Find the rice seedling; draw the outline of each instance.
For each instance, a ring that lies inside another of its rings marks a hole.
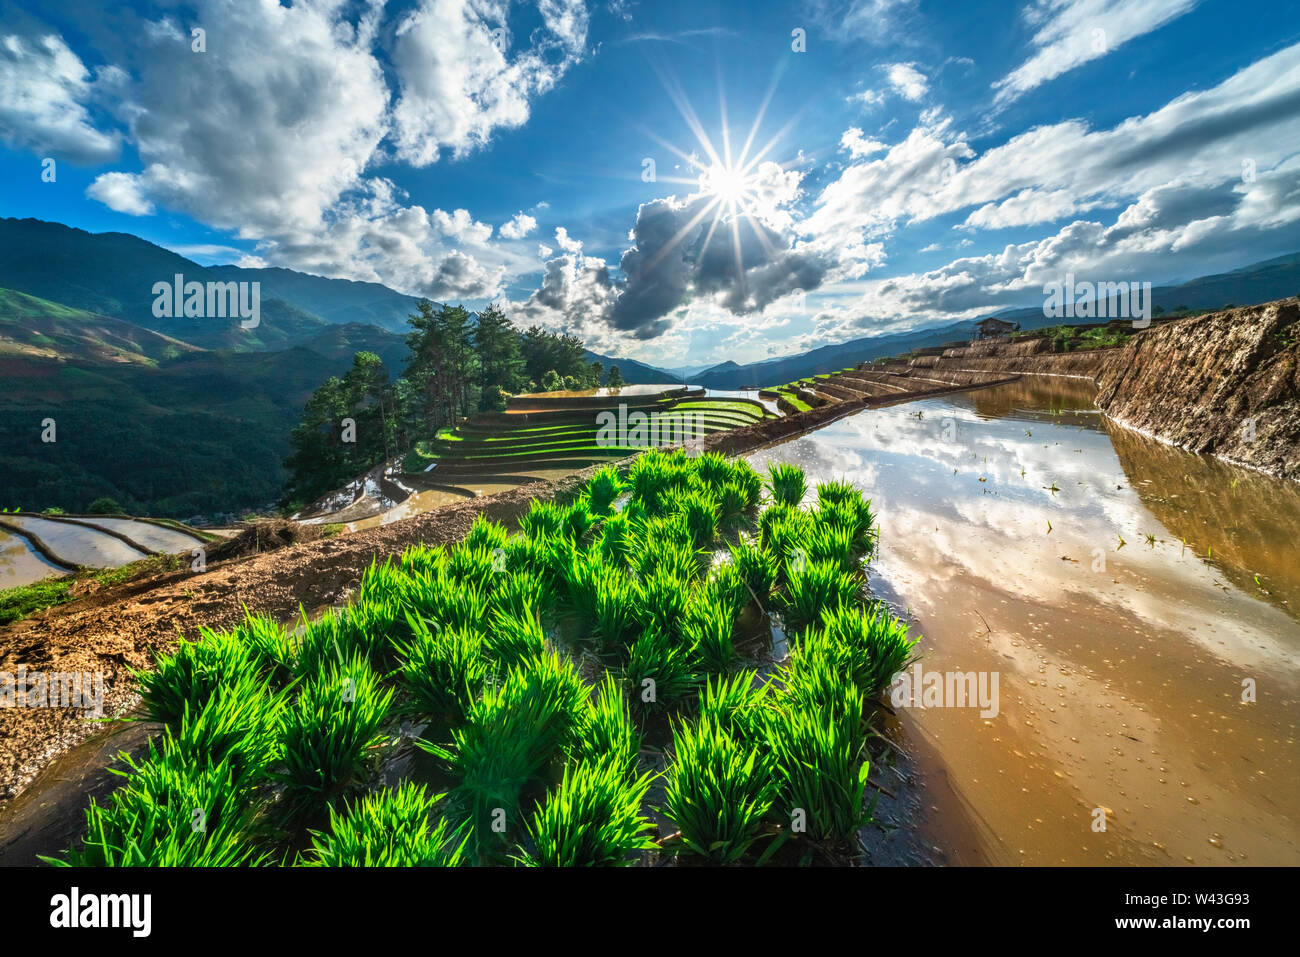
[[[545,650],[545,637],[536,613],[530,612],[519,614],[500,610],[492,611],[489,625],[485,633],[484,652],[507,669],[527,659],[540,654]]]
[[[464,861],[464,839],[448,833],[447,821],[441,818],[435,827],[430,824],[430,812],[443,795],[427,795],[423,784],[405,783],[401,787],[366,795],[341,813],[330,807],[330,826],[328,832],[312,831],[312,847],[308,850],[305,861],[310,866],[339,867],[391,867],[460,866]]]
[[[733,464],[732,481],[739,485],[744,494],[746,506],[745,510],[748,514],[757,508],[761,499],[763,487],[762,477],[746,462],[735,460]]]
[[[249,657],[260,673],[274,686],[283,687],[292,680],[296,658],[295,641],[282,626],[269,617],[252,615],[245,609],[245,620],[233,629],[233,636],[247,648]]]
[[[565,509],[559,531],[575,543],[582,541],[586,535],[598,522],[597,516],[593,515],[583,500],[579,499]]]
[[[698,686],[699,678],[694,668],[692,650],[688,647],[675,641],[661,627],[651,626],[643,630],[630,647],[624,673],[629,685],[645,710],[660,704],[671,704],[692,694]]]
[[[699,575],[701,568],[701,554],[688,539],[684,541],[677,536],[652,527],[639,537],[632,559],[634,569],[638,577],[643,579],[657,575],[661,575],[683,581],[690,581]]]
[[[756,747],[742,745],[715,721],[701,718],[692,723],[682,723],[673,729],[674,761],[667,773],[664,810],[679,829],[683,848],[713,863],[733,863],[741,859],[763,832],[764,820],[776,796],[776,786],[769,767]]]
[[[751,597],[743,575],[733,562],[724,559],[714,562],[703,584],[702,597],[707,601],[716,601],[729,610],[734,618],[749,602]]]
[[[626,563],[634,545],[634,523],[625,511],[611,515],[605,519],[592,547],[607,564],[620,567]]]
[[[716,534],[719,518],[719,508],[715,499],[709,494],[702,492],[691,492],[677,498],[676,506],[684,517],[686,527],[690,535],[691,541],[696,548],[704,548],[711,544]]]
[[[706,452],[695,461],[695,471],[698,476],[705,484],[715,491],[719,491],[727,482],[733,478],[734,472],[732,464],[723,454],[716,452]]]
[[[62,858],[41,857],[48,864],[77,867],[216,867],[263,863],[267,855],[257,852],[251,837],[255,812],[247,797],[247,782],[229,761],[195,759],[173,748],[170,733],[165,733],[161,751],[151,741],[147,758],[139,763],[126,755],[121,755],[128,771],[113,770],[126,781],[102,806],[93,800],[86,812],[86,832],[80,846],[66,852]]]
[[[785,463],[772,463],[769,467],[768,487],[775,503],[798,507],[802,502],[807,492],[807,484],[803,470],[793,464]]]
[[[536,617],[539,608],[548,604],[550,596],[546,594],[541,577],[535,571],[522,570],[504,571],[498,577],[497,583],[488,602],[488,610],[489,617],[499,613],[518,618]]]
[[[232,634],[201,629],[199,642],[181,640],[173,654],[155,656],[155,669],[131,672],[139,684],[144,711],[149,719],[177,726],[186,711],[199,711],[220,687],[234,683],[239,676],[254,669],[247,646]]]
[[[730,548],[732,566],[736,568],[751,594],[761,605],[767,601],[776,582],[778,566],[775,558],[765,547],[747,537],[742,536]]]
[[[623,491],[623,484],[616,469],[612,466],[607,465],[599,468],[594,472],[586,487],[586,496],[591,511],[598,515],[609,515],[614,501]]]
[[[416,545],[408,548],[399,559],[398,564],[399,569],[411,574],[418,574],[437,575],[445,571],[446,563],[446,551],[440,546],[432,547],[424,545]]]
[[[827,524],[843,526],[851,531],[855,548],[859,553],[870,555],[874,550],[877,537],[876,521],[869,500],[865,498],[860,490],[846,482],[821,483],[818,487],[819,504],[816,514],[817,521]]]
[[[470,530],[462,541],[462,546],[471,549],[483,549],[490,553],[499,548],[503,548],[510,537],[507,529],[501,524],[487,519],[482,515],[478,515],[475,520]]]
[[[861,498],[861,492],[857,486],[846,480],[829,480],[817,484],[816,489],[818,505],[822,507],[854,501]]]
[[[595,578],[595,598],[593,612],[595,635],[605,648],[621,645],[637,624],[637,592],[633,583],[621,569],[603,566]]]
[[[570,867],[617,866],[626,864],[634,853],[655,846],[646,833],[653,825],[639,813],[651,780],[649,773],[631,781],[616,766],[606,763],[581,763],[565,767],[560,784],[539,803],[528,825],[529,846],[518,859],[529,866]]]
[[[734,656],[734,637],[735,609],[728,598],[719,595],[706,588],[697,591],[695,599],[686,610],[682,623],[682,633],[687,646],[692,649],[695,659],[703,671],[716,674],[725,671]]]
[[[465,542],[461,542],[451,549],[448,558],[446,576],[457,585],[475,587],[485,594],[489,593],[496,583],[498,572],[503,563],[499,561],[493,551],[484,546],[472,547]]]
[[[589,704],[590,711],[586,732],[579,744],[576,756],[579,761],[591,763],[607,763],[622,771],[629,771],[637,761],[641,742],[639,733],[632,721],[623,690],[614,677],[607,672],[595,697]]]
[[[380,731],[393,697],[392,689],[382,689],[367,660],[356,654],[341,664],[332,662],[318,676],[302,685],[296,702],[282,711],[281,734],[283,769],[279,776],[285,784],[289,815],[322,806],[358,779],[367,757],[384,741]]]
[[[783,686],[775,698],[780,704],[818,716],[825,722],[844,721],[844,732],[860,746],[865,745],[865,725],[862,719],[864,699],[848,669],[843,649],[819,630],[810,630],[795,649],[781,676]]]
[[[525,572],[536,576],[540,583],[539,598],[549,602],[556,592],[559,580],[556,558],[555,537],[546,535],[534,538],[527,535],[518,535],[511,538],[504,547],[506,572]]]
[[[808,530],[805,540],[806,556],[809,561],[824,561],[833,563],[846,573],[851,573],[861,568],[851,529],[839,524],[827,524],[815,521]]]
[[[445,628],[478,628],[486,618],[488,607],[488,599],[484,590],[479,586],[466,582],[458,582],[444,575],[417,578],[410,596],[408,610],[413,614]]]
[[[790,567],[786,584],[777,601],[787,631],[795,635],[816,622],[824,610],[833,610],[839,607],[852,605],[859,595],[859,582],[832,561],[805,561],[798,567]]]
[[[668,504],[668,493],[674,479],[674,475],[662,456],[652,451],[639,456],[631,465],[627,481],[633,499],[641,504],[649,515],[654,516],[663,514]]]
[[[737,481],[729,480],[722,485],[717,493],[719,516],[719,524],[724,525],[731,525],[736,523],[744,517],[749,508],[746,492],[743,486]]]
[[[486,689],[464,725],[453,730],[451,747],[420,741],[420,746],[446,762],[449,772],[460,781],[448,798],[450,812],[467,820],[471,853],[481,861],[500,857],[509,850],[500,823],[518,824],[522,795],[540,781],[548,767],[580,742],[589,721],[588,692],[572,665],[553,654],[545,654],[511,669],[500,687]]]
[[[761,742],[766,729],[766,713],[770,696],[770,685],[757,682],[757,671],[745,670],[729,676],[716,676],[709,678],[700,696],[699,713],[702,720],[712,722],[732,736],[739,744],[752,745]]]
[[[384,596],[358,597],[344,610],[327,609],[315,622],[304,622],[295,663],[295,674],[302,679],[318,674],[331,663],[340,663],[358,655],[376,667],[387,668],[397,644],[406,633],[406,603],[401,596],[389,594]]]
[[[237,772],[257,776],[274,761],[277,755],[279,715],[285,704],[285,692],[272,692],[261,675],[251,671],[242,674],[230,683],[218,688],[202,707],[193,709],[187,704],[171,747],[192,760],[228,760]]]
[[[520,530],[531,539],[558,535],[565,518],[565,509],[555,502],[535,500],[531,503],[528,513],[520,519]]]
[[[643,626],[656,628],[670,638],[674,638],[680,634],[680,624],[691,597],[691,585],[689,580],[674,576],[661,570],[657,570],[635,582],[632,588],[633,596],[632,609],[636,618]]]
[[[890,685],[896,675],[912,661],[917,640],[908,638],[908,626],[882,608],[865,611],[852,607],[825,610],[822,615],[822,628],[831,642],[843,651],[849,671],[857,687],[868,697],[876,697]]]
[[[871,811],[863,807],[869,769],[869,763],[861,757],[861,738],[848,726],[847,719],[835,720],[817,712],[804,710],[785,700],[770,711],[766,741],[778,792],[775,808],[797,833],[802,827],[813,840],[840,843],[852,841],[858,829],[871,821]]]
[[[458,723],[464,719],[487,679],[489,667],[482,654],[484,639],[480,632],[459,627],[431,630],[423,620],[412,617],[409,624],[414,638],[401,648],[405,659],[399,671],[399,677],[411,700],[407,707],[410,712],[445,722]]]

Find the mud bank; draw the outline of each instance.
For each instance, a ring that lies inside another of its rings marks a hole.
[[[1108,359],[1098,377],[1097,406],[1117,423],[1193,452],[1208,454],[1293,480],[1300,480],[1300,297],[1192,318],[1145,331]]]

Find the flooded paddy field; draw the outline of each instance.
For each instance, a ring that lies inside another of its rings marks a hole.
[[[973,673],[996,689],[996,711],[923,698],[896,706],[900,731],[928,791],[953,795],[976,828],[974,856],[996,864],[1300,864],[1300,794],[1295,787],[1300,751],[1295,735],[1300,708],[1300,563],[1296,559],[1300,488],[1284,481],[1170,448],[1108,423],[1093,406],[1089,383],[1045,378],[861,412],[801,438],[750,454],[751,465],[790,460],[807,469],[809,482],[846,477],[868,492],[881,525],[881,547],[871,569],[871,588],[912,617],[922,640],[921,673]],[[938,841],[948,817],[937,798],[925,801]]]

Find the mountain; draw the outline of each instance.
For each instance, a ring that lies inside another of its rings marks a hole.
[[[617,365],[624,381],[629,384],[674,384],[684,380],[669,371],[630,359],[606,356],[586,349],[585,354],[588,362],[597,361],[601,362],[607,373],[611,366]]]
[[[406,317],[415,311],[416,300],[379,284],[320,277],[281,268],[248,269],[235,266],[206,267],[138,237],[117,232],[96,233],[35,219],[0,218],[0,286],[94,313],[118,318],[173,336],[183,328],[193,333],[180,336],[191,343],[207,333],[192,327],[205,322],[234,327],[235,333],[258,332],[239,329],[238,324],[219,320],[159,319],[152,314],[155,282],[171,282],[177,273],[189,281],[259,281],[263,324],[270,320],[275,329],[239,340],[233,333],[229,346],[244,351],[280,347],[316,334],[315,326],[353,322],[371,323],[392,332],[406,332]],[[271,306],[278,299],[283,306]]]
[[[196,346],[111,317],[99,315],[7,289],[0,289],[0,355],[48,358],[79,358],[83,360],[149,365],[190,352],[199,351]]]
[[[798,354],[739,366],[727,361],[688,378],[690,383],[720,389],[729,389],[777,385],[819,373],[830,372],[879,357],[904,354],[912,350],[972,338],[974,321],[939,324],[903,332],[867,337]],[[1228,305],[1253,305],[1300,294],[1300,251],[1223,273],[1152,289],[1152,305],[1168,313],[1183,305],[1191,310],[1216,308]],[[1042,306],[1003,309],[993,315],[1019,323],[1024,331],[1062,323],[1061,319],[1044,316]]]

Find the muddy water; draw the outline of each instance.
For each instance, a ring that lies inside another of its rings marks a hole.
[[[146,557],[144,553],[133,548],[122,541],[106,533],[87,526],[27,516],[9,515],[7,521],[38,536],[55,556],[69,563],[99,568],[122,566]]]
[[[915,631],[923,635],[922,671],[996,673],[998,714],[986,718],[974,707],[898,707],[900,729],[932,794],[952,794],[965,815],[952,815],[931,799],[921,825],[937,844],[975,844],[973,857],[997,863],[1300,864],[1297,721],[1300,709],[1300,487],[1172,449],[1108,424],[1091,405],[1091,385],[1054,378],[864,411],[802,438],[750,455],[756,468],[778,459],[799,462],[813,479],[847,477],[868,491],[880,518],[881,550],[871,569],[872,588],[915,617]],[[1254,682],[1256,701],[1243,703],[1243,681]]]
[[[0,529],[0,589],[15,587],[33,583],[47,577],[67,574],[67,570],[51,563],[34,550],[25,538]]]
[[[152,550],[165,553],[186,552],[203,544],[200,539],[178,531],[147,522],[126,518],[113,518],[98,517],[91,519],[85,519],[89,524],[125,535],[134,541]]]

